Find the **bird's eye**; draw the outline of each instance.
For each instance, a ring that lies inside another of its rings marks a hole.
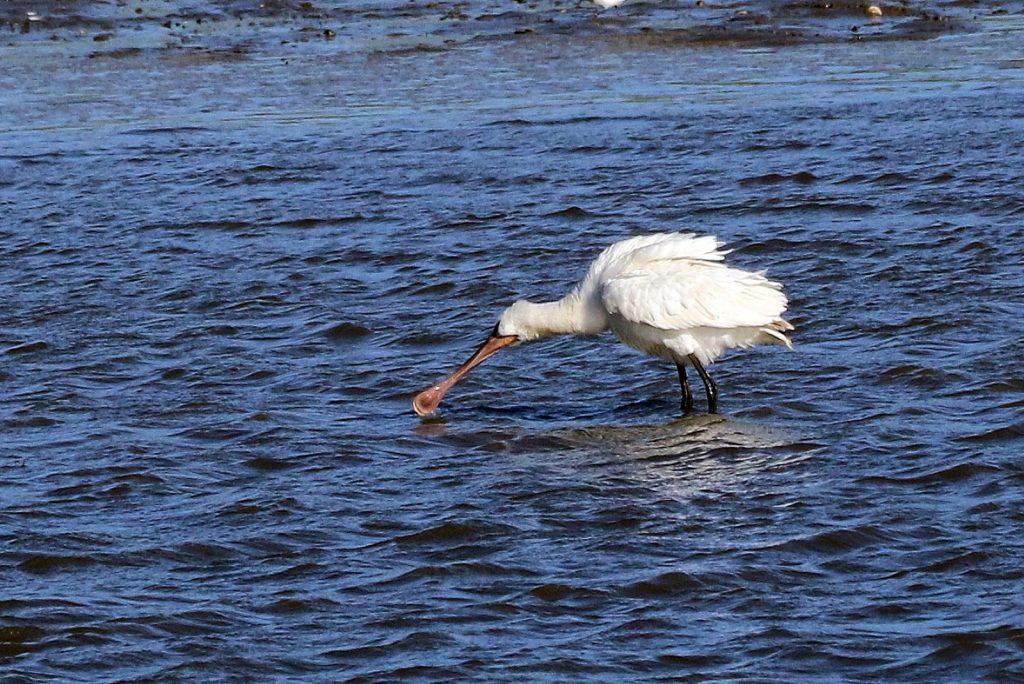
[[[491,334],[492,337],[498,337],[499,335],[499,330],[500,322],[496,323]]]

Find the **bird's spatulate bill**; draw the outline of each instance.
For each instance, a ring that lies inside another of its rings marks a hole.
[[[471,357],[444,380],[418,393],[413,400],[413,407],[415,412],[422,417],[428,416],[434,413],[448,391],[474,368],[480,364],[502,348],[517,342],[517,336],[490,336]]]

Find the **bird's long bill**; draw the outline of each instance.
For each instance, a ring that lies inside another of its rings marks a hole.
[[[448,378],[418,393],[413,401],[413,408],[419,416],[424,417],[434,413],[447,392],[468,373],[502,348],[518,342],[517,336],[493,336],[489,337],[471,357],[451,374]]]

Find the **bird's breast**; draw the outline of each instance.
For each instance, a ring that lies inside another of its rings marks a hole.
[[[680,331],[658,329],[648,325],[629,321],[617,315],[610,315],[609,320],[609,327],[619,340],[625,344],[646,354],[669,361],[679,362],[678,355],[666,344],[670,340],[678,337]]]

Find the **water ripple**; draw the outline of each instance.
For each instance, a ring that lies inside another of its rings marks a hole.
[[[948,681],[1021,679],[1021,427],[1022,179],[1012,151],[1024,148],[1018,14],[947,2],[885,6],[877,23],[857,3],[631,4],[606,12],[555,0],[521,4],[473,0],[468,3],[236,4],[128,8],[74,1],[43,10],[19,1],[3,5],[7,71],[46,77],[9,79],[0,96],[7,124],[0,126],[0,443],[0,668],[11,681],[86,679],[145,681],[228,679],[533,681],[738,680]],[[510,300],[560,297],[604,245],[632,234],[672,229],[717,233],[733,250],[728,259],[786,283],[796,348],[740,351],[714,364],[723,414],[679,417],[675,371],[603,337],[522,345],[492,359],[456,390],[440,416],[421,422],[410,412],[410,396],[472,353]]]

